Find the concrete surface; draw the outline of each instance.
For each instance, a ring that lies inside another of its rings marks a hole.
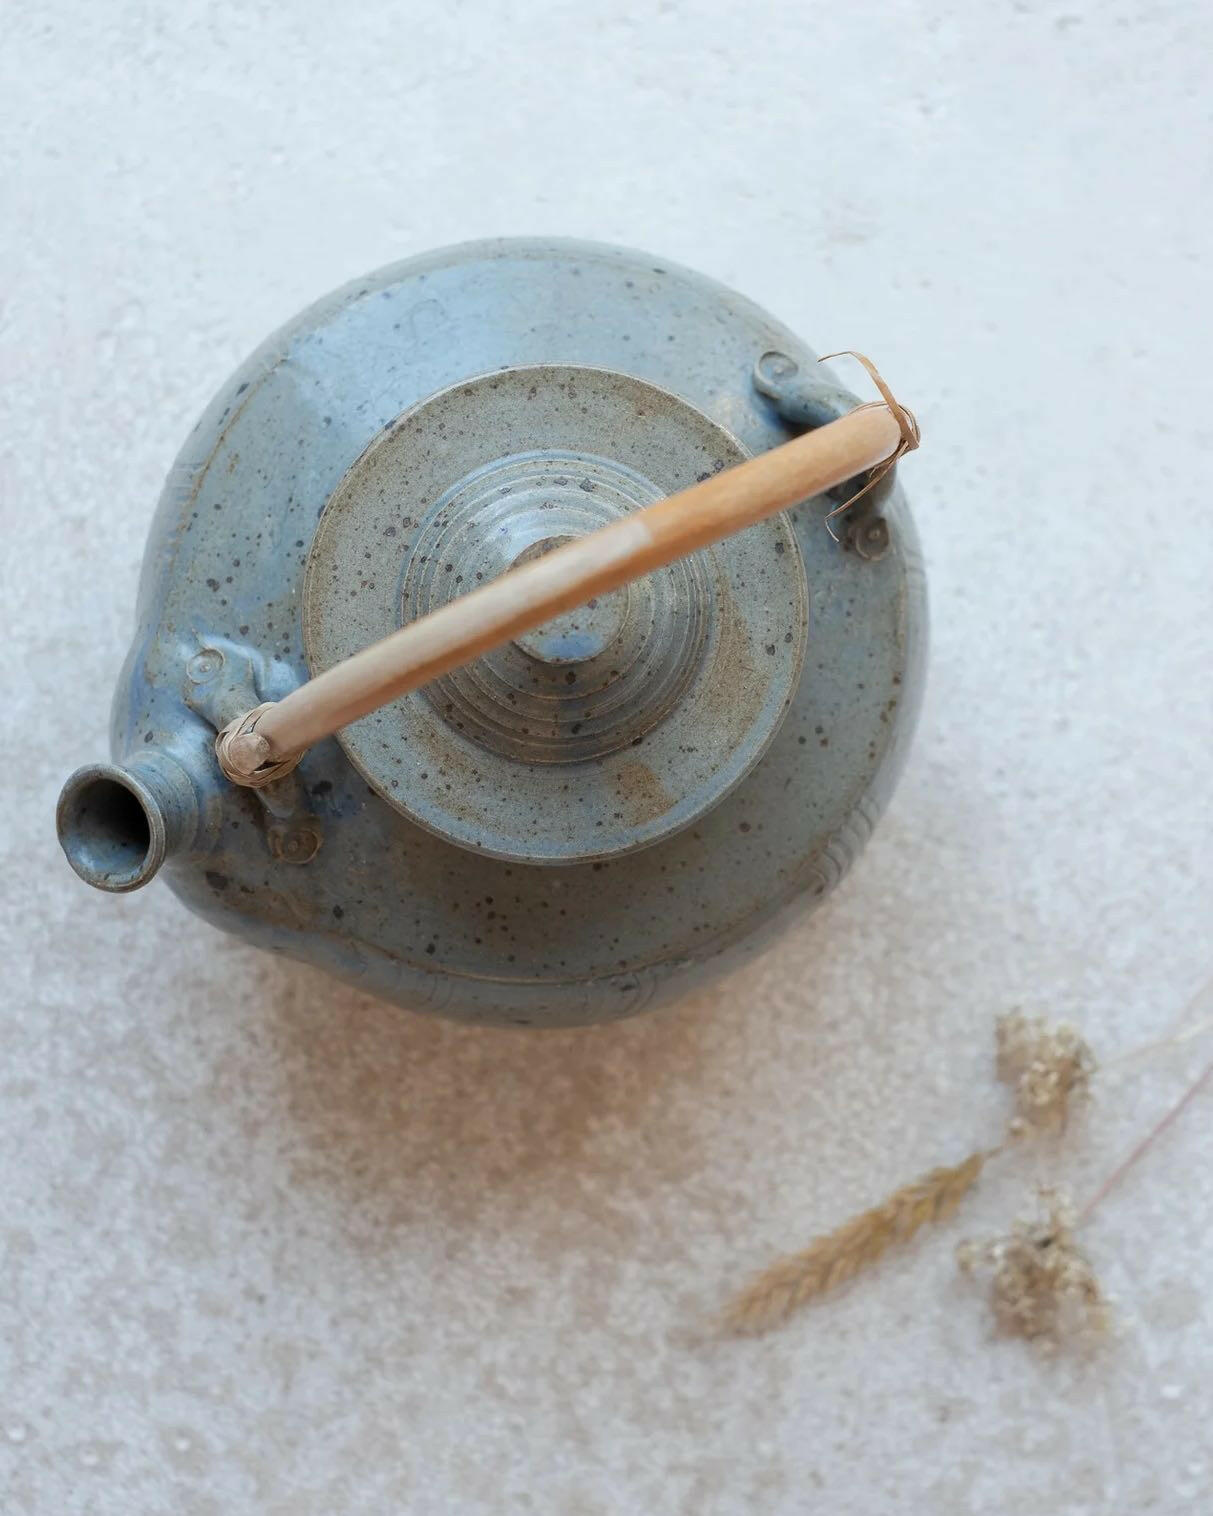
[[[1169,1030],[1213,969],[1210,795],[1213,548],[1208,528],[1209,11],[1192,0],[808,5],[81,3],[6,7],[0,61],[3,592],[6,662],[0,1334],[0,1511],[11,1513],[817,1513],[1207,1512],[1213,1475],[1213,1145],[1207,1089],[1093,1217],[1083,1236],[1120,1309],[1121,1338],[1086,1366],[994,1339],[983,1298],[957,1284],[952,1243],[1007,1223],[1033,1180],[1027,1156],[994,1171],[960,1220],[765,1341],[704,1345],[692,1329],[747,1272],[927,1167],[998,1135],[1006,1106],[991,1074],[992,1018],[1012,1004],[1075,1016],[1107,1059]],[[123,900],[87,893],[57,854],[50,817],[63,774],[104,751],[109,689],[126,645],[144,531],[169,460],[214,388],[261,336],[323,290],[392,258],[468,235],[555,231],[641,244],[738,285],[824,347],[866,348],[923,420],[925,449],[905,466],[931,563],[935,633],[930,700],[908,777],[872,849],[831,905],[744,975],[668,1013],[587,1034],[487,1034],[404,1016],[216,936],[156,888]],[[1091,1119],[1038,1167],[1087,1193],[1211,1055],[1207,1037],[1110,1076]]]

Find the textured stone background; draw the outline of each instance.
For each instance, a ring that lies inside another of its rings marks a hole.
[[[1034,1177],[1026,1157],[994,1173],[958,1222],[766,1341],[704,1346],[687,1334],[736,1280],[914,1173],[997,1135],[1004,1115],[990,1060],[994,1014],[1014,1004],[1075,1015],[1108,1059],[1170,1029],[1213,969],[1210,429],[1207,386],[1210,20],[1202,5],[1144,0],[792,4],[154,4],[51,0],[6,8],[0,33],[0,473],[6,673],[0,1245],[0,1509],[8,1516],[395,1513],[1172,1513],[1209,1511],[1213,1478],[1213,1098],[1205,1092],[1091,1220],[1087,1244],[1121,1309],[1121,1340],[1085,1368],[993,1339],[984,1300],[956,1282],[952,1242],[1010,1219]],[[474,235],[540,231],[637,243],[738,285],[823,347],[867,348],[922,418],[927,446],[905,469],[931,564],[935,628],[930,698],[907,778],[869,853],[830,905],[745,974],[667,1013],[600,1031],[542,1036],[461,1029],[401,1014],[215,935],[156,888],[124,900],[86,892],[57,854],[50,817],[61,777],[104,751],[109,690],[126,645],[144,533],[164,471],[212,390],[264,334],[328,287],[404,254]],[[1211,1055],[1208,1037],[1109,1077],[1093,1117],[1042,1168],[1087,1193]]]

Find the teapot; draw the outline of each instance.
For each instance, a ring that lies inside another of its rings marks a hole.
[[[395,264],[323,298],[270,338],[222,387],[174,462],[152,526],[138,593],[137,631],[113,700],[109,762],[80,767],[65,783],[56,813],[60,843],[77,875],[105,892],[134,891],[160,872],[183,903],[210,923],[410,1008],[481,1023],[551,1026],[607,1021],[656,1005],[739,963],[835,886],[868,838],[897,781],[921,702],[927,637],[925,583],[913,522],[889,462],[799,476],[776,508],[707,532],[707,490],[728,501],[762,461],[820,444],[860,407],[792,333],[748,300],[703,276],[640,252],[571,240],[505,239],[460,245]],[[554,594],[414,670],[414,675],[313,725],[280,763],[267,734],[378,647],[404,646],[509,588],[545,581]],[[666,553],[612,567],[606,544],[674,502],[693,532]]]

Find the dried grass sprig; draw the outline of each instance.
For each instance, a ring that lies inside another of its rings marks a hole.
[[[756,1335],[774,1327],[814,1299],[844,1284],[876,1261],[894,1246],[906,1243],[924,1226],[938,1222],[951,1215],[979,1178],[991,1152],[977,1152],[956,1166],[935,1168],[889,1196],[883,1203],[854,1217],[829,1234],[816,1238],[806,1249],[777,1261],[753,1280],[727,1307],[721,1316],[722,1329],[735,1335]]]
[[[1064,1130],[1074,1108],[1088,1099],[1096,1062],[1089,1045],[1072,1026],[1015,1013],[997,1020],[997,1075],[1015,1091],[1015,1108],[1003,1146],[973,1154],[961,1164],[933,1170],[894,1192],[884,1201],[761,1272],[723,1311],[718,1324],[727,1333],[756,1335],[778,1325],[803,1306],[847,1282],[927,1225],[947,1219],[978,1181],[987,1162],[1015,1139]],[[1065,1339],[1092,1338],[1107,1325],[1107,1305],[1091,1265],[1076,1240],[1075,1229],[1213,1078],[1211,1064],[1108,1178],[1076,1218],[1057,1191],[1043,1190],[1044,1215],[1018,1219],[1008,1235],[981,1243],[961,1243],[957,1260],[969,1271],[983,1266],[992,1270],[991,1303],[1000,1326],[1048,1348]],[[1209,1030],[1207,1024],[1147,1046],[1147,1050],[1172,1045]]]

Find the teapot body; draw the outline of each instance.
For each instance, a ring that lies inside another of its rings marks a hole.
[[[390,267],[319,302],[264,344],[225,385],[190,436],[168,479],[150,536],[139,593],[136,636],[114,697],[110,762],[74,774],[60,802],[60,836],[77,873],[106,889],[133,889],[159,871],[191,911],[269,950],[307,961],[403,1006],[470,1020],[525,1025],[573,1025],[628,1015],[684,991],[757,949],[790,916],[821,901],[859,852],[895,785],[920,703],[926,647],[925,587],[914,528],[899,487],[890,479],[842,517],[838,542],[823,521],[838,499],[809,500],[781,519],[804,598],[769,657],[791,672],[770,730],[713,801],[679,806],[669,799],[695,741],[658,743],[664,717],[624,743],[576,750],[566,770],[596,783],[609,762],[613,785],[594,825],[634,831],[634,845],[542,851],[544,785],[559,794],[551,753],[524,751],[508,732],[473,805],[467,753],[488,736],[459,732],[460,749],[402,771],[433,792],[433,814],[341,740],[324,740],[270,791],[237,790],[221,778],[212,754],[216,729],[260,701],[279,699],[310,675],[304,592],[319,521],[368,447],[403,415],[469,380],[554,364],[640,382],[692,413],[741,456],[761,452],[848,409],[855,399],[830,387],[803,342],[747,300],[696,274],[627,250],[567,241],[502,241],[457,246]],[[421,550],[406,530],[384,525],[374,549],[406,602]],[[737,711],[726,701],[696,711],[694,732],[724,748],[745,742]],[[601,500],[616,486],[605,432],[578,487]],[[760,637],[738,691],[770,681]],[[436,478],[447,446],[434,423]],[[527,655],[564,658],[566,651],[531,647]]]

